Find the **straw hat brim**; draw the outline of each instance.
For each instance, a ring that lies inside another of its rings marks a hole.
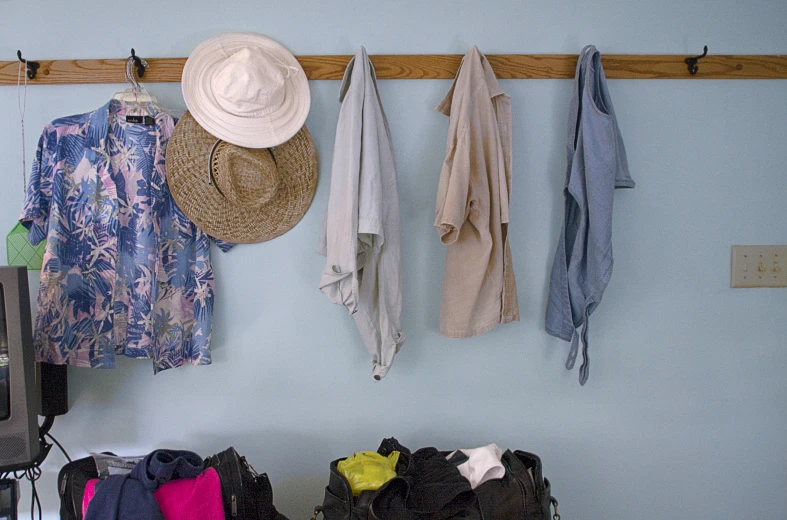
[[[293,137],[304,125],[310,109],[310,91],[307,78],[298,60],[284,47],[273,39],[255,33],[227,33],[209,39],[200,44],[187,59],[182,76],[182,91],[186,105],[196,121],[211,134],[229,143],[248,148],[268,148],[279,145]],[[273,61],[293,67],[299,72],[285,76],[285,98],[282,104],[274,110],[259,117],[249,117],[234,115],[221,108],[213,92],[212,79],[220,62],[244,47],[257,47],[273,57]]]
[[[304,125],[291,139],[273,149],[279,180],[275,195],[265,204],[254,206],[240,204],[227,198],[210,181],[210,155],[217,138],[201,127],[187,111],[176,126],[167,146],[166,162],[167,180],[171,194],[180,209],[196,226],[212,237],[232,243],[257,243],[273,239],[292,229],[304,216],[312,202],[316,189],[318,176],[317,157],[311,136]],[[232,172],[221,172],[228,175]]]

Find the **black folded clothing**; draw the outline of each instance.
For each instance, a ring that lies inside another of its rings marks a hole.
[[[434,447],[420,449],[411,455],[409,467],[405,473],[394,478],[379,490],[372,504],[374,515],[381,520],[417,520],[482,519],[476,496],[468,480],[462,476],[454,464],[449,461]]]

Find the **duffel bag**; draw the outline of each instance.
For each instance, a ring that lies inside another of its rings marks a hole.
[[[560,516],[557,512],[557,501],[551,494],[551,485],[548,479],[543,476],[543,468],[541,460],[537,455],[519,450],[513,452],[509,450],[503,453],[501,461],[506,470],[503,478],[486,481],[475,489],[480,509],[485,520],[507,520],[514,519],[537,520],[560,520]],[[552,515],[551,507],[555,507]]]
[[[248,462],[245,457],[240,456],[234,448],[230,448],[205,460],[205,468],[210,467],[215,469],[220,477],[226,520],[287,520],[285,516],[279,513],[273,505],[273,495],[272,486],[266,473],[258,474]]]
[[[557,510],[557,501],[551,494],[551,483],[544,477],[541,459],[535,454],[518,450],[513,452],[509,450],[503,453],[501,461],[506,471],[502,478],[487,481],[473,490],[475,503],[467,500],[467,493],[457,494],[457,500],[461,500],[461,504],[455,503],[463,518],[473,518],[477,516],[486,520],[561,520]],[[329,480],[322,505],[315,508],[312,520],[317,520],[321,512],[325,520],[376,520],[380,518],[393,518],[390,511],[384,509],[388,501],[379,499],[380,495],[385,495],[390,485],[401,477],[412,476],[413,470],[410,466],[411,456],[409,451],[392,438],[384,440],[378,452],[382,455],[388,455],[394,448],[402,453],[397,470],[397,476],[377,490],[361,492],[358,496],[353,496],[350,484],[337,468],[340,459],[331,462]],[[443,511],[407,511],[407,517],[428,518],[450,512],[450,504],[441,504]],[[451,452],[442,452],[446,456]]]

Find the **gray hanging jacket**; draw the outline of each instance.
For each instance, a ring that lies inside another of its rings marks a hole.
[[[564,190],[565,206],[565,219],[552,268],[546,319],[546,332],[571,343],[571,347],[566,364],[568,371],[573,368],[578,352],[579,335],[578,330],[582,326],[583,363],[580,368],[579,381],[584,386],[589,374],[588,341],[588,319],[601,301],[603,293],[611,277],[613,265],[612,240],[613,195],[616,188],[633,188],[635,184],[629,173],[624,143],[616,120],[598,50],[590,44],[581,51],[577,65],[573,96],[570,107],[567,149],[567,177]]]
[[[345,306],[354,319],[367,349],[372,356],[372,374],[377,381],[385,377],[406,338],[401,329],[402,301],[401,236],[397,177],[390,131],[378,92],[375,71],[365,49],[362,47],[346,68],[340,92],[341,107],[337,126],[328,206],[317,251],[326,257],[326,264],[319,283],[320,290],[333,302]]]

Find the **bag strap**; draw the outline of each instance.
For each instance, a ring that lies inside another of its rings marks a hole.
[[[315,506],[314,510],[313,515],[311,518],[311,520],[317,520],[319,514],[323,512],[323,510],[322,506]]]
[[[550,502],[554,510],[553,519],[554,520],[561,520],[561,516],[558,512],[558,501],[554,497],[550,496]]]

